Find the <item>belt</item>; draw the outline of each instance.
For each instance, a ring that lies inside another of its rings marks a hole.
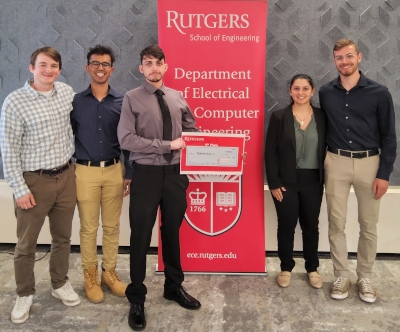
[[[328,147],[328,151],[332,153],[351,158],[361,159],[363,158],[375,156],[380,154],[380,153],[379,149],[376,149],[364,151],[359,151],[355,152],[351,151]]]
[[[69,162],[66,163],[66,164],[56,168],[50,169],[41,169],[33,171],[32,172],[40,174],[51,175],[57,175],[63,172],[69,168]]]
[[[164,172],[162,173],[171,172],[180,172],[180,166],[179,164],[165,165],[150,165],[138,164],[134,162],[132,165],[134,170],[140,170],[148,172],[146,173],[155,172]]]
[[[76,160],[76,163],[87,166],[103,167],[107,167],[111,165],[117,164],[119,161],[119,157],[117,157],[112,159],[104,161],[98,161],[80,160]]]

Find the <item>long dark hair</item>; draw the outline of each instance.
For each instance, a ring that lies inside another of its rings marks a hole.
[[[314,88],[314,83],[312,79],[309,75],[303,74],[297,74],[290,80],[290,84],[289,88],[291,88],[294,83],[297,79],[303,79],[307,80],[313,90]]]

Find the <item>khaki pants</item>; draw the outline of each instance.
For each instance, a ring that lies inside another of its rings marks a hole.
[[[103,268],[110,269],[116,267],[119,243],[120,223],[119,219],[120,217],[123,199],[124,167],[121,162],[107,167],[84,166],[79,164],[75,164],[75,170],[77,194],[77,202],[81,226],[80,231],[80,245],[83,269],[87,269],[98,264],[97,251],[97,231],[99,226],[100,208],[103,231],[102,245],[103,253]]]
[[[49,225],[52,238],[50,258],[50,270],[51,282],[53,289],[57,289],[63,286],[68,279],[67,275],[69,266],[70,242],[72,222],[76,201],[76,192],[73,165],[70,168],[55,176],[45,175],[32,172],[25,172],[24,177],[25,181],[33,195],[36,202],[36,206],[26,210],[20,208],[15,205],[15,209],[17,220],[17,235],[18,241],[15,250],[14,263],[17,292],[18,296],[28,296],[35,293],[35,283],[34,270],[36,246],[38,237],[46,216],[49,216]]]
[[[373,183],[375,179],[379,165],[379,156],[368,157],[361,159],[354,159],[347,157],[341,156],[328,152],[325,161],[325,183],[329,225],[329,239],[331,252],[331,256],[334,267],[334,275],[337,277],[349,277],[348,264],[348,256],[345,229],[347,210],[347,203],[351,185],[353,185],[358,204],[358,219],[360,230],[357,254],[357,275],[361,278],[371,278],[373,265],[376,257],[377,245],[377,228],[376,226],[378,221],[380,200],[375,200],[372,188]]]

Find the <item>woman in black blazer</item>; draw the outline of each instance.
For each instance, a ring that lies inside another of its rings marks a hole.
[[[290,94],[293,101],[290,106],[272,113],[267,134],[265,150],[265,160],[267,180],[276,209],[278,220],[278,230],[277,234],[278,246],[278,253],[281,263],[281,272],[277,278],[278,284],[282,287],[290,286],[291,272],[295,265],[293,258],[293,249],[295,228],[298,219],[302,230],[303,246],[303,255],[311,286],[321,289],[323,282],[317,271],[319,265],[318,256],[318,247],[319,233],[318,228],[320,208],[322,200],[324,175],[323,170],[325,154],[325,116],[321,110],[312,106],[310,100],[315,90],[312,79],[308,75],[300,74],[293,77],[290,83]]]

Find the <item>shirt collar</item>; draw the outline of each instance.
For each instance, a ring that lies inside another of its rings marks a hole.
[[[148,91],[150,94],[154,94],[157,89],[157,87],[156,89],[153,85],[149,84],[146,80],[143,84],[143,86],[147,92]],[[161,85],[160,90],[162,90],[165,95],[165,87],[163,83],[162,86]]]
[[[113,89],[109,86],[108,86],[109,88],[108,95],[110,95],[115,98],[117,98],[120,94]],[[83,91],[83,96],[85,96],[85,97],[90,94],[92,94],[91,85],[89,85],[87,89]]]
[[[40,94],[40,92],[39,92],[32,87],[31,85],[34,81],[34,79],[32,77],[25,82],[24,88],[27,93],[33,98],[31,99],[36,99]],[[54,86],[51,95],[52,97],[57,91],[57,86],[56,82],[54,82]]]
[[[359,71],[361,76],[360,77],[359,82],[358,80],[357,86],[367,86],[368,82],[368,80],[366,76],[360,71]]]
[[[365,75],[360,71],[359,70],[360,76],[360,78],[357,84],[354,88],[363,86],[367,86],[367,79]],[[335,87],[336,86],[342,87],[340,80],[340,76],[339,76],[333,80],[332,83]]]

